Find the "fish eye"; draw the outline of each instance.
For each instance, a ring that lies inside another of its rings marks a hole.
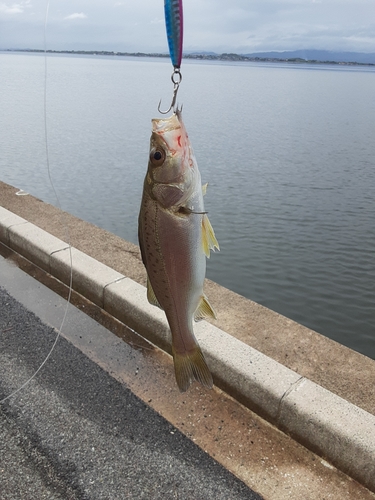
[[[163,149],[159,148],[153,148],[150,153],[150,159],[151,163],[155,166],[160,166],[164,163],[166,156],[165,152]]]

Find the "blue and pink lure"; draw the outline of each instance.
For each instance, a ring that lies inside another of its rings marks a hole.
[[[183,45],[183,13],[182,0],[164,0],[164,6],[166,27],[168,43],[171,61],[175,69],[179,69],[181,64]]]

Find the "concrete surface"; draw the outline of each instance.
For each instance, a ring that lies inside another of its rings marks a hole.
[[[356,406],[349,401],[364,399],[350,393],[351,398],[340,397],[307,379],[300,373],[295,372],[230,336],[225,332],[203,321],[197,328],[197,334],[206,350],[217,383],[231,394],[314,450],[318,452],[369,487],[375,490],[375,419],[373,415]],[[92,260],[79,252],[77,272],[73,261],[73,275],[77,275],[76,281],[81,293],[91,294],[90,298],[101,307],[108,305],[108,311],[163,348],[168,350],[169,333],[163,313],[147,303],[144,290],[134,281],[124,278],[99,262],[93,266]],[[61,252],[67,254],[66,243],[48,239],[48,235],[31,224],[3,210],[0,214],[1,225],[0,234],[4,241],[50,272],[54,272],[52,264]],[[248,301],[258,320],[264,321],[262,315],[275,320],[278,326],[284,321],[293,330],[296,324],[266,309]],[[352,365],[365,360],[365,372],[362,376],[374,369],[375,362],[348,349],[348,358]],[[302,334],[319,339],[320,344],[326,342],[332,352],[332,342],[299,325]],[[69,261],[65,257],[65,274],[58,277],[68,282]],[[100,273],[100,279],[93,280],[93,269]],[[367,399],[367,410],[373,406],[372,394],[370,390],[370,405]],[[57,210],[43,203],[46,212]],[[338,361],[343,347],[333,343],[338,349]],[[43,244],[47,255],[42,256]],[[341,369],[339,362],[336,368]],[[97,292],[93,294],[96,285]]]
[[[67,310],[68,314],[62,328],[62,334],[50,359],[32,382],[20,392],[0,406],[1,433],[0,450],[1,500],[70,499],[116,499],[128,498],[205,500],[214,497],[226,499],[256,498],[244,484],[256,491],[266,500],[374,500],[375,495],[216,388],[210,391],[196,385],[187,393],[181,394],[176,387],[171,358],[73,291],[72,300],[84,311],[88,310],[116,330],[115,335],[12,264],[13,260],[41,279],[42,271],[8,250],[6,259],[0,257],[0,280],[11,296],[0,291],[0,340],[1,374],[0,391],[2,396],[21,385],[36,369],[49,351]],[[243,483],[221,468],[218,463],[234,473]]]
[[[66,284],[70,284],[71,274],[72,270],[72,285],[74,289],[101,307],[104,307],[104,292],[107,286],[119,280],[125,278],[121,274],[80,251],[74,248],[70,248],[57,251],[50,254],[49,263],[46,270]],[[72,262],[76,263],[72,267]]]
[[[209,321],[219,328],[287,367],[375,416],[375,361],[368,358],[272,311],[206,279],[205,287],[206,293],[218,314],[218,320]],[[17,196],[18,188],[0,182],[0,205],[58,238],[69,243],[80,251],[142,285],[146,286],[146,274],[141,260],[139,248],[113,234],[69,214],[30,195]]]

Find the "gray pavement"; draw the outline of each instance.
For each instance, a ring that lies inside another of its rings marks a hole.
[[[137,397],[124,385],[119,383],[65,339],[60,337],[52,356],[37,376],[24,390],[0,405],[0,500],[73,499],[205,499],[261,499],[256,494]],[[47,325],[0,287],[0,400],[22,384],[35,371],[50,349],[56,337],[56,330]]]

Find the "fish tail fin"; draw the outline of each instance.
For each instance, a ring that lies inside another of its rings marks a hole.
[[[176,381],[181,392],[187,391],[193,381],[196,380],[206,387],[211,389],[213,385],[213,379],[202,352],[199,346],[197,344],[193,351],[178,353],[172,348]]]

